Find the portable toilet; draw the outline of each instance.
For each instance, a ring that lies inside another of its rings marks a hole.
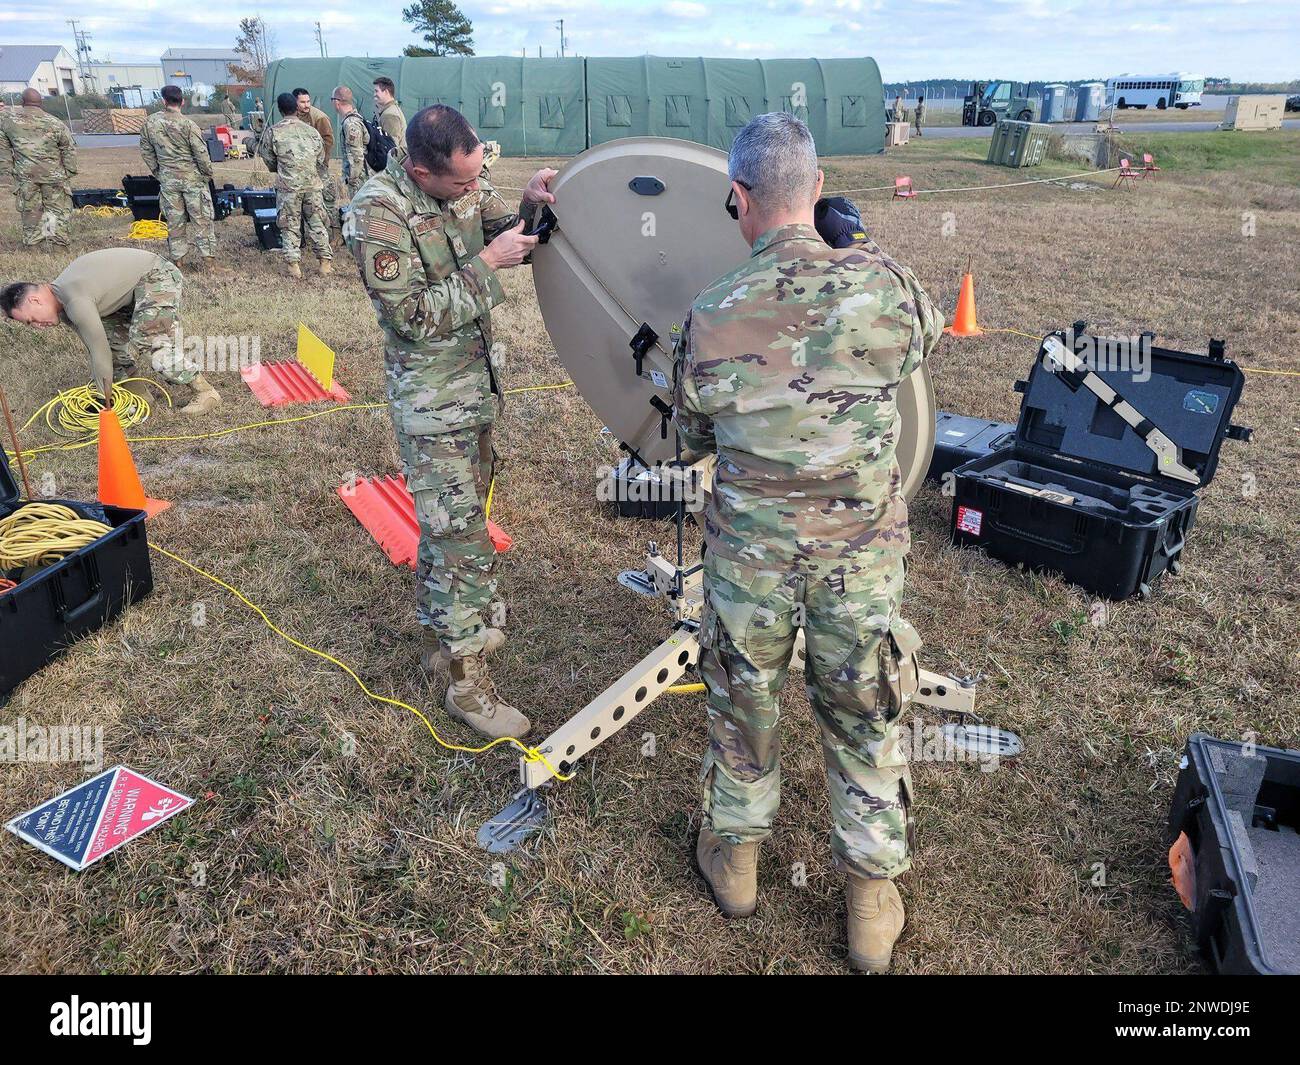
[[[1105,84],[1098,82],[1080,84],[1077,91],[1074,120],[1083,122],[1098,121],[1104,102]]]
[[[1054,83],[1043,86],[1041,96],[1040,122],[1059,122],[1065,120],[1065,103],[1066,85],[1059,83]]]

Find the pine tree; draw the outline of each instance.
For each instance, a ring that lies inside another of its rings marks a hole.
[[[419,0],[403,10],[403,19],[414,27],[421,35],[428,47],[416,45],[409,46],[404,50],[407,56],[473,55],[472,24],[452,0]]]

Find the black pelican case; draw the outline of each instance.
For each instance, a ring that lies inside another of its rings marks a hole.
[[[82,516],[107,523],[112,531],[66,558],[37,570],[9,570],[0,575],[18,582],[16,588],[0,593],[0,703],[20,683],[35,673],[78,638],[107,624],[127,606],[147,596],[154,588],[143,511],[98,504],[63,500],[48,500],[68,506]],[[0,448],[0,518],[6,517],[22,505],[18,488]]]
[[[1070,346],[1077,357],[1114,348],[1112,340],[1088,336],[1083,322],[1045,337],[1028,379],[1015,384],[1024,397],[1011,445],[965,463],[954,471],[955,489],[950,525],[953,542],[978,547],[1002,561],[1035,569],[1057,571],[1069,581],[1109,600],[1150,596],[1153,584],[1165,571],[1180,572],[1183,552],[1200,503],[1196,491],[1213,479],[1223,439],[1249,440],[1250,431],[1229,422],[1245,381],[1240,367],[1224,357],[1224,342],[1211,340],[1208,356],[1156,347],[1144,333],[1146,369],[1061,370],[1047,354],[1051,341]],[[1170,476],[1170,466],[1147,444],[1154,431],[1163,434],[1177,450],[1184,476]],[[1089,376],[1100,379],[1101,396],[1083,380]]]
[[[945,474],[976,458],[981,457],[1010,444],[1014,440],[1015,425],[942,411],[937,411],[935,445],[926,477],[930,481],[943,482]]]
[[[1189,738],[1177,782],[1168,824],[1168,843],[1175,844],[1184,834],[1191,849],[1190,881],[1182,888],[1190,897],[1190,922],[1197,944],[1217,971],[1225,974],[1300,975],[1300,751],[1228,742],[1197,733]]]

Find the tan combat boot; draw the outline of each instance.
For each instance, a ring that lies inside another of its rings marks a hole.
[[[450,661],[451,656],[446,653],[436,635],[431,630],[425,629],[423,635],[423,643],[421,655],[421,666],[426,672],[433,673],[440,662],[444,663]],[[483,652],[491,655],[504,645],[505,635],[502,630],[494,628],[485,628],[486,641]]]
[[[300,279],[303,277],[300,264],[296,261],[287,263],[287,271],[289,276],[293,278]]]
[[[848,875],[846,888],[848,920],[848,949],[850,966],[860,971],[883,973],[889,970],[893,947],[904,926],[905,914],[902,900],[892,880],[880,878],[864,878]]]
[[[757,904],[757,866],[760,843],[730,844],[707,827],[701,827],[696,850],[696,861],[700,872],[711,888],[716,904],[728,918],[747,918],[755,912]]]
[[[529,720],[519,711],[503,701],[497,693],[487,673],[483,654],[452,658],[450,662],[451,681],[444,702],[444,708],[453,719],[459,720],[491,739],[526,736],[531,727]]]
[[[222,399],[215,389],[203,376],[199,374],[191,384],[194,391],[194,396],[190,403],[181,409],[181,413],[195,415],[208,413],[222,404]]]
[[[328,276],[332,274],[332,259],[322,259],[320,262],[320,274],[323,276]]]

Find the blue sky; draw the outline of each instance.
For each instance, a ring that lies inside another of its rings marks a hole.
[[[941,77],[995,76],[1021,80],[1049,80],[1177,70],[1249,80],[1287,80],[1300,76],[1295,5],[1274,0],[1166,0],[1162,4],[1123,0],[690,0],[469,0],[460,6],[473,23],[477,54],[555,53],[559,43],[555,20],[564,18],[569,50],[586,55],[692,55],[752,57],[873,56],[887,81]],[[72,43],[66,18],[77,17],[91,34],[95,58],[156,60],[166,47],[233,45],[239,15],[259,13],[268,21],[279,57],[317,55],[313,24],[319,19],[332,55],[394,55],[416,38],[401,18],[402,0],[365,0],[358,2],[271,0],[205,10],[144,0],[118,0],[100,5],[1,0],[0,44]]]

